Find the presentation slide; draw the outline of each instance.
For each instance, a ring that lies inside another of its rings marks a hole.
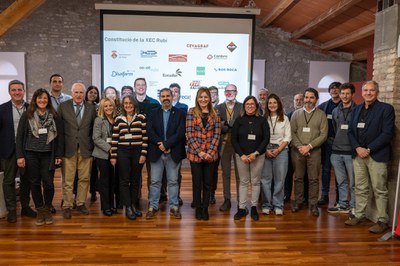
[[[224,100],[223,90],[227,84],[231,83],[237,85],[238,89],[237,99],[241,101],[249,94],[251,71],[251,35],[243,33],[220,33],[139,31],[118,30],[104,30],[102,35],[103,49],[103,88],[113,86],[119,90],[125,85],[133,86],[134,80],[139,77],[147,79],[147,94],[152,97],[158,99],[158,91],[176,82],[181,86],[181,102],[185,103],[190,107],[194,106],[197,89],[202,86],[217,86],[220,90],[220,102]]]

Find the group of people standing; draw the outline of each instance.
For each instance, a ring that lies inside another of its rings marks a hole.
[[[146,164],[148,176],[149,201],[145,219],[152,219],[158,214],[160,201],[168,191],[170,216],[181,220],[180,204],[181,164],[183,159],[188,158],[191,167],[193,198],[192,206],[195,210],[195,219],[209,220],[209,204],[215,204],[219,163],[221,163],[224,201],[218,210],[227,212],[231,207],[231,163],[234,162],[238,201],[235,220],[240,220],[248,214],[247,197],[249,186],[251,190],[250,216],[254,221],[260,220],[257,208],[260,201],[263,214],[283,215],[285,197],[291,197],[292,175],[287,179],[288,166],[292,164],[294,171],[294,190],[293,213],[301,210],[307,187],[309,208],[312,215],[319,216],[319,206],[330,202],[326,192],[324,174],[322,194],[318,201],[321,161],[326,173],[333,164],[339,196],[329,212],[350,213],[346,225],[354,225],[363,222],[371,182],[378,210],[378,221],[369,231],[376,233],[387,229],[387,163],[390,159],[390,142],[393,134],[394,120],[394,107],[377,100],[379,85],[373,81],[366,82],[362,88],[363,104],[356,106],[353,101],[355,90],[351,83],[334,83],[328,88],[332,99],[317,108],[318,91],[310,87],[302,94],[294,96],[304,100],[293,113],[285,115],[281,99],[275,94],[270,94],[266,88],[260,90],[259,99],[248,95],[241,104],[236,100],[237,88],[234,84],[226,85],[224,92],[226,100],[220,104],[217,87],[200,87],[197,91],[194,108],[180,103],[180,85],[175,83],[159,91],[159,101],[148,96],[146,80],[141,78],[136,79],[133,87],[125,86],[121,89],[122,97],[114,87],[105,88],[101,101],[99,90],[91,85],[87,90],[81,82],[72,85],[71,96],[62,93],[63,79],[58,73],[50,77],[51,92],[41,88],[35,91],[29,105],[23,101],[25,91],[23,82],[13,80],[9,84],[10,101],[0,106],[0,138],[10,143],[1,152],[2,169],[5,175],[4,191],[8,212],[8,222],[14,223],[16,219],[15,189],[11,189],[18,168],[24,169],[21,196],[22,214],[36,218],[36,225],[53,224],[54,171],[56,167],[62,167],[62,200],[63,218],[70,219],[74,209],[85,216],[90,213],[85,204],[90,183],[91,200],[96,201],[96,189],[100,192],[102,213],[106,216],[112,216],[118,207],[124,207],[126,218],[133,220],[142,215],[139,202],[141,197],[142,169]],[[29,207],[30,187],[37,214]]]

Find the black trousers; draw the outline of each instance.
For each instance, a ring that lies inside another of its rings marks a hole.
[[[119,173],[119,180],[120,196],[122,205],[126,206],[130,206],[136,202],[138,198],[139,193],[141,184],[141,175],[143,164],[139,164],[139,161],[141,153],[141,147],[123,147],[119,146],[117,154],[117,161]]]
[[[198,163],[190,162],[191,168],[192,179],[193,199],[193,203],[194,207],[198,208],[200,207],[204,208],[208,208],[209,204],[210,197],[214,176],[215,162],[202,162]]]
[[[108,159],[107,160],[98,158],[96,158],[96,162],[98,169],[100,173],[99,179],[97,184],[100,195],[101,205],[101,210],[109,210],[114,207],[114,201],[115,179],[115,170]]]
[[[54,194],[54,170],[50,170],[51,165],[55,163],[52,158],[51,152],[41,152],[27,151],[25,160],[26,162],[26,171],[25,173],[28,177],[31,184],[31,191],[33,200],[36,208],[40,208],[46,206],[51,207]],[[42,189],[42,183],[43,185],[43,192]]]

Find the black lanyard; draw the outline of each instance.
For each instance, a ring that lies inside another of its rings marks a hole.
[[[312,112],[312,113],[309,119],[307,121],[306,113],[305,109],[304,112],[303,112],[306,124],[306,127],[308,127],[308,125],[312,118],[314,114],[315,110],[315,108]]]
[[[278,116],[276,116],[275,123],[272,122],[272,118],[270,114],[269,116],[271,123],[273,131],[273,133],[271,134],[275,135],[275,128],[278,120]]]

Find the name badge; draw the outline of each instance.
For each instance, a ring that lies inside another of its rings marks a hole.
[[[109,143],[113,142],[112,141],[112,138],[106,138],[106,142]]]
[[[308,127],[303,127],[303,132],[305,132],[310,133],[311,131],[312,130]]]
[[[342,124],[341,127],[342,130],[348,130],[349,126],[346,124]]]
[[[365,128],[365,123],[364,122],[360,122],[357,124],[357,128]]]
[[[328,114],[327,117],[327,119],[332,119],[332,114]]]
[[[132,139],[132,134],[125,134],[125,139]]]
[[[256,140],[256,135],[254,134],[248,134],[248,140]]]
[[[48,130],[47,132],[47,128],[40,128],[38,131],[39,134],[47,134]]]

